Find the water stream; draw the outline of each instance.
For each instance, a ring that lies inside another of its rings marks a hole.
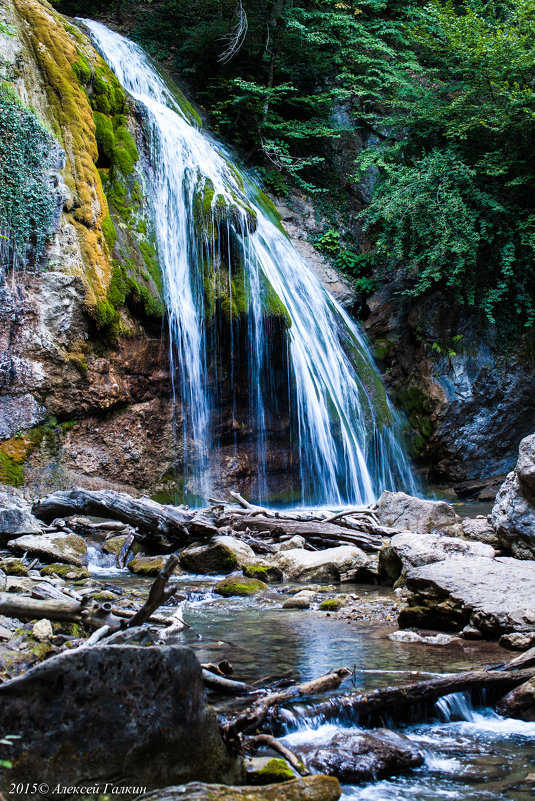
[[[171,342],[170,354],[175,393],[182,404],[186,478],[191,489],[204,499],[217,487],[217,456],[218,403],[232,389],[235,415],[238,395],[248,395],[248,428],[254,432],[257,476],[254,493],[259,501],[270,497],[268,459],[281,442],[273,438],[273,429],[284,427],[289,447],[299,465],[299,488],[293,500],[302,504],[370,503],[384,488],[415,490],[412,474],[399,439],[399,425],[360,330],[316,278],[285,235],[267,200],[249,178],[236,169],[224,148],[198,129],[140,47],[99,23],[83,19],[96,44],[122,84],[143,110],[150,155],[146,169],[153,207],[159,258],[163,273]],[[238,366],[246,364],[246,378],[238,377]],[[237,432],[244,422],[234,418],[232,424]]]

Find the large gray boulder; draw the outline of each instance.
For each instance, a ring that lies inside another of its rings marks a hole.
[[[535,559],[535,433],[523,439],[519,447],[519,457],[515,470],[508,475],[497,495],[495,505],[492,512],[492,523],[499,541],[503,547],[509,549],[514,556],[520,559]]]
[[[0,546],[5,545],[8,541],[14,537],[25,534],[37,534],[41,533],[41,527],[38,520],[32,515],[29,503],[26,502],[21,492],[13,488],[2,487],[0,491]]]
[[[9,541],[7,545],[14,552],[20,554],[28,553],[30,555],[48,562],[60,562],[81,567],[88,548],[83,538],[72,532],[60,532],[49,532],[37,535],[25,535]]]
[[[377,502],[375,512],[381,524],[387,526],[399,529],[427,533],[435,529],[448,530],[455,534],[459,531],[460,519],[451,505],[443,501],[434,501],[417,498],[402,492],[396,492],[384,491]]]
[[[251,547],[235,537],[225,535],[215,536],[209,544],[203,545],[193,545],[186,548],[180,553],[180,565],[183,569],[193,573],[209,575],[226,574],[255,563],[258,559]]]
[[[391,539],[390,544],[379,553],[379,572],[381,576],[389,581],[394,582],[403,577],[408,569],[412,567],[418,567],[449,559],[464,559],[475,556],[479,557],[494,558],[495,552],[491,545],[480,542],[473,542],[453,537],[437,534],[418,534],[408,531],[396,535]]]
[[[327,743],[319,746],[312,744],[295,749],[301,759],[312,771],[334,776],[344,783],[352,784],[366,781],[371,781],[402,773],[423,764],[424,758],[418,747],[405,736],[386,729],[376,729],[357,733],[340,731]]]
[[[22,676],[0,685],[0,736],[18,735],[11,746],[0,745],[0,759],[12,760],[14,768],[0,777],[0,787],[6,794],[12,782],[56,784],[88,787],[109,782],[149,788],[193,780],[232,782],[240,778],[241,764],[237,757],[229,755],[223,743],[215,715],[205,704],[201,668],[192,650],[181,646],[149,647],[99,645],[54,656]]]
[[[405,572],[406,585],[412,594],[408,600],[409,606],[400,612],[399,621],[401,627],[418,626],[451,630],[458,630],[466,625],[478,629],[484,637],[492,638],[514,631],[533,631],[535,627],[535,563],[506,557],[490,558],[482,556],[470,556],[466,558],[449,558],[420,566],[407,568]]]
[[[358,571],[367,567],[370,562],[369,557],[359,548],[350,545],[331,548],[320,551],[310,551],[303,549],[293,549],[279,552],[265,558],[265,562],[282,570],[285,581],[336,583],[344,579],[346,573],[352,579]]]

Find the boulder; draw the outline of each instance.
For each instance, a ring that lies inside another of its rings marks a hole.
[[[324,582],[340,582],[342,575],[348,572],[366,568],[369,563],[369,558],[362,550],[354,546],[340,546],[319,551],[309,551],[302,549],[294,549],[280,552],[266,557],[265,561],[269,564],[281,568],[285,581],[307,582],[311,581]]]
[[[491,519],[499,541],[503,547],[509,550],[518,559],[535,559],[535,434],[527,437],[522,440],[519,447],[519,457],[515,470],[508,475],[497,495]]]
[[[249,757],[245,762],[245,785],[266,785],[288,781],[298,778],[298,774],[294,771],[285,759],[270,757]]]
[[[499,701],[497,708],[498,712],[505,716],[519,719],[531,722],[535,722],[535,678],[533,678],[512,690]]]
[[[283,578],[283,574],[281,569],[277,567],[261,564],[256,564],[252,565],[249,565],[243,568],[243,574],[250,578],[255,578],[268,583],[275,583],[282,582]]]
[[[28,577],[28,569],[22,560],[14,558],[8,558],[0,560],[0,569],[8,576],[15,576]]]
[[[465,559],[471,557],[481,557],[492,558],[495,552],[492,546],[484,543],[467,541],[462,539],[438,534],[418,534],[407,531],[396,535],[391,539],[390,544],[379,553],[379,574],[388,581],[393,582],[404,576],[408,568],[422,566],[449,559]]]
[[[225,535],[215,537],[208,545],[192,545],[183,550],[180,554],[180,564],[182,568],[190,572],[200,574],[211,574],[215,575],[229,573],[259,561],[251,547],[234,537]]]
[[[168,558],[164,556],[147,556],[139,554],[133,557],[127,564],[128,569],[133,573],[144,576],[157,576],[164,566]]]
[[[264,582],[254,578],[250,578],[240,573],[236,573],[229,576],[218,583],[215,588],[216,593],[225,597],[239,596],[244,597],[254,595],[268,589],[268,585]]]
[[[55,532],[50,532],[45,534],[35,535],[24,535],[8,542],[8,547],[17,553],[23,554],[27,552],[30,556],[37,557],[48,562],[59,562],[74,565],[78,567],[82,567],[82,560],[87,551],[86,544],[83,538],[73,533]]]
[[[535,646],[535,631],[530,631],[526,632],[514,632],[509,634],[505,634],[500,637],[499,644],[502,647],[512,650],[524,651],[534,646]]]
[[[241,787],[210,784],[193,783],[174,787],[168,787],[140,796],[136,801],[338,801],[341,794],[341,789],[337,778],[320,775],[303,777],[282,783],[273,784],[262,787],[241,786]]]
[[[486,517],[480,518],[465,518],[462,522],[462,536],[466,539],[471,541],[482,542],[491,545],[496,548],[500,547],[499,539],[492,525]]]
[[[309,598],[301,596],[295,596],[288,599],[283,603],[282,608],[285,609],[289,609],[306,610],[310,608],[311,602]]]
[[[5,487],[0,492],[0,546],[4,546],[9,540],[20,535],[27,534],[41,534],[41,526],[39,522],[32,514],[30,506],[25,500],[21,492],[13,488]]]
[[[399,774],[423,764],[424,758],[419,748],[404,735],[385,729],[377,729],[372,731],[354,732],[339,731],[327,744],[319,746],[312,744],[298,747],[294,750],[309,769],[336,777],[340,782],[350,784],[379,779]]]
[[[301,549],[305,547],[306,542],[305,538],[299,535],[295,535],[287,540],[283,541],[279,544],[278,549],[280,551],[290,550],[294,549],[299,548]]]
[[[53,563],[48,565],[40,571],[40,575],[44,577],[51,576],[57,576],[63,579],[72,580],[80,580],[90,578],[91,574],[89,570],[85,567],[79,567],[69,564]]]
[[[0,778],[0,788],[6,794],[12,781],[91,786],[108,782],[117,783],[117,777],[127,777],[126,785],[150,788],[194,780],[236,781],[241,773],[241,761],[228,753],[223,743],[215,715],[205,704],[201,667],[191,649],[179,646],[142,647],[113,645],[97,645],[91,648],[67,651],[45,661],[22,676],[0,685],[0,737],[10,734],[20,736],[10,746],[0,745],[0,759],[9,759],[14,767]]]
[[[382,525],[400,529],[428,533],[435,529],[450,530],[454,533],[458,533],[459,529],[460,519],[451,505],[443,501],[426,500],[410,496],[402,492],[396,492],[384,491],[378,500],[374,511]]]
[[[470,556],[466,558],[451,558],[405,569],[406,586],[411,592],[408,602],[409,606],[400,612],[399,623],[402,628],[417,626],[450,630],[458,630],[468,624],[481,632],[483,636],[493,638],[511,632],[533,631],[535,627],[535,563],[506,557],[499,557],[491,559],[479,556]]]

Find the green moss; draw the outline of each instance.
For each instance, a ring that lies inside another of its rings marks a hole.
[[[102,220],[102,228],[104,236],[110,252],[112,251],[114,245],[117,238],[117,234],[115,226],[109,214]]]
[[[79,52],[78,56],[78,60],[72,65],[72,69],[75,75],[79,82],[85,85],[89,84],[92,75],[92,71],[90,66],[87,60],[83,54]]]
[[[87,568],[83,567],[77,567],[72,565],[68,565],[60,563],[53,563],[43,568],[40,572],[41,576],[49,576],[56,575],[62,578],[68,578],[72,580],[78,580],[84,578],[89,578],[91,574]]]
[[[6,575],[11,576],[15,576],[24,577],[28,576],[28,569],[21,560],[15,559],[7,559],[0,562],[0,568]]]
[[[266,583],[268,582],[268,569],[266,566],[258,565],[250,565],[243,568],[243,573],[246,577],[256,579]]]
[[[238,578],[234,576],[229,576],[216,585],[215,592],[224,597],[230,597],[235,596],[244,597],[256,594],[260,592],[268,589],[268,585],[264,582],[257,579],[242,577],[244,578]]]
[[[251,780],[254,785],[265,785],[273,783],[279,783],[294,780],[296,775],[287,762],[283,759],[277,758],[273,758],[263,767],[250,776]]]
[[[76,553],[80,556],[85,555],[87,550],[86,545],[84,541],[79,535],[72,534],[62,538],[61,542],[72,549]]]

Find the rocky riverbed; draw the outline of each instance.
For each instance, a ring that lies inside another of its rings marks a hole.
[[[516,473],[508,477],[492,515],[461,519],[449,504],[385,492],[372,510],[277,511],[255,507],[236,495],[237,504],[217,503],[205,510],[169,507],[117,493],[59,493],[31,505],[21,493],[5,487],[0,497],[0,606],[1,734],[20,737],[2,745],[1,757],[14,765],[2,774],[3,787],[34,772],[50,784],[56,775],[75,786],[89,777],[95,785],[120,776],[123,786],[154,788],[192,781],[255,785],[287,780],[284,791],[252,791],[251,799],[336,797],[336,784],[321,786],[299,773],[327,773],[347,786],[423,769],[426,751],[399,732],[355,731],[343,738],[338,729],[305,746],[288,731],[288,742],[298,745],[287,754],[285,740],[265,741],[269,728],[238,724],[245,706],[271,698],[294,715],[296,699],[384,687],[509,661],[508,649],[526,650],[535,644],[535,562],[527,558],[523,531],[521,548],[505,550],[513,535],[503,536],[504,495],[514,507],[514,486],[525,487],[532,445],[524,445]],[[528,653],[523,663],[508,670],[499,709],[526,721],[533,720],[533,683],[529,670],[535,661]],[[246,798],[221,789],[217,798]],[[201,790],[192,786],[185,797],[197,798]],[[220,718],[206,705],[206,691]],[[527,682],[516,691],[515,675]]]

